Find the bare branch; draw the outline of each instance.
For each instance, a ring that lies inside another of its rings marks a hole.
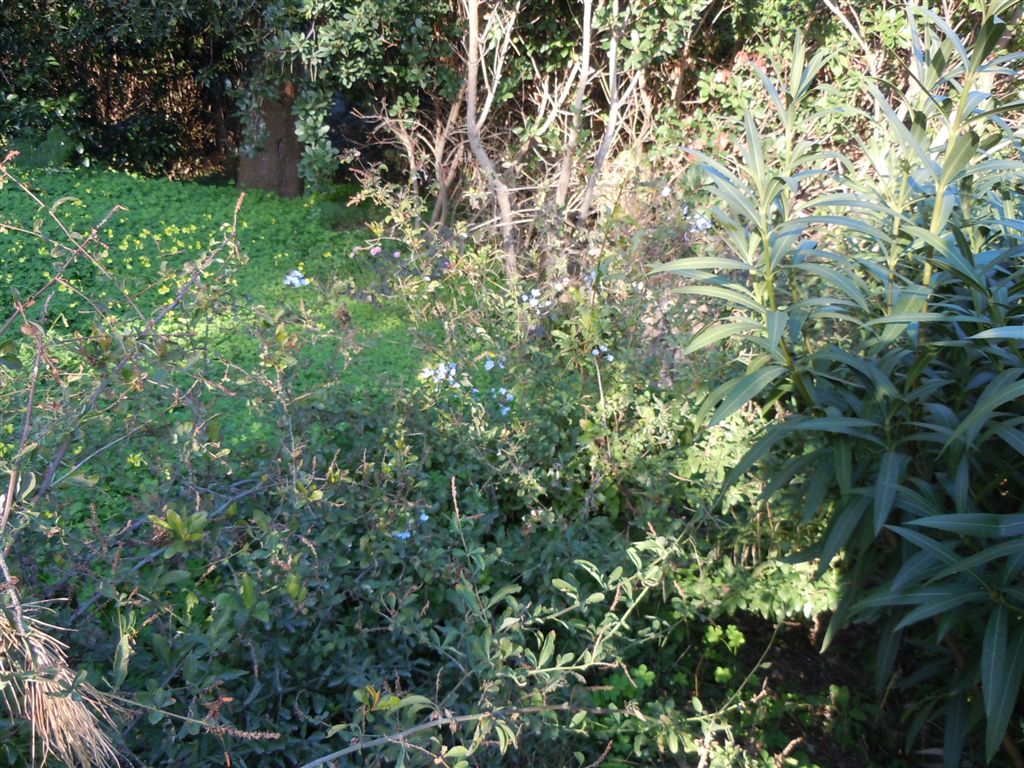
[[[500,213],[506,276],[511,282],[516,279],[518,271],[517,257],[515,251],[513,216],[510,193],[483,144],[478,123],[478,86],[480,63],[479,17],[479,0],[463,0],[467,16],[467,50],[468,56],[466,86],[466,127],[469,144],[475,158],[489,183]]]

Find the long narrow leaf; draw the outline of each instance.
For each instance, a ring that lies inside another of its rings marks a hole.
[[[946,185],[953,181],[967,166],[976,153],[980,139],[978,135],[972,131],[960,134],[954,138],[949,147],[944,162],[939,184]]]
[[[982,691],[985,705],[986,723],[986,760],[991,761],[999,745],[1007,726],[1019,693],[1019,688],[1007,690],[1008,672],[1007,643],[1008,617],[1006,609],[1002,606],[998,606],[990,613],[983,640],[980,664]]]
[[[1024,536],[1024,513],[1006,514],[978,513],[968,513],[966,514],[948,514],[910,520],[907,524],[955,533],[959,535],[998,538],[1006,538],[1014,536]]]
[[[1024,537],[1001,542],[987,547],[981,551],[969,556],[951,563],[946,567],[935,573],[932,579],[937,581],[958,573],[975,569],[992,561],[1005,557],[1014,557],[1024,554]]]
[[[903,475],[910,459],[904,454],[893,451],[889,451],[884,454],[880,463],[874,488],[874,501],[873,514],[874,532],[876,537],[886,522],[892,509]]]
[[[846,507],[839,511],[824,541],[820,554],[820,561],[817,573],[819,577],[830,567],[831,560],[848,544],[853,534],[864,515],[870,501],[865,495],[858,497],[853,497]]]
[[[676,293],[685,295],[698,296],[702,298],[720,299],[725,301],[732,306],[740,306],[757,313],[764,313],[765,307],[753,297],[748,290],[740,286],[734,285],[723,286],[719,285],[692,285],[674,289]]]
[[[785,368],[775,365],[770,365],[728,382],[715,390],[702,405],[697,417],[700,424],[710,407],[717,407],[710,421],[712,426],[727,418],[752,399],[760,394],[770,384],[786,372]]]
[[[684,350],[688,355],[719,342],[737,335],[744,336],[755,334],[760,335],[764,332],[763,325],[750,321],[737,321],[712,324],[704,327],[690,340]]]
[[[955,691],[950,694],[950,698],[946,712],[945,731],[943,739],[943,768],[959,768],[967,725],[968,703],[966,692],[962,691]]]
[[[969,338],[976,339],[1008,339],[1024,341],[1024,326],[1008,326],[993,328],[974,334]]]
[[[1018,620],[1012,630],[1007,632],[1010,638],[1006,648],[1006,662],[1003,667],[1001,679],[992,693],[992,709],[989,715],[988,699],[986,697],[986,713],[989,719],[986,725],[986,749],[987,759],[991,761],[1005,733],[1017,699],[1020,695],[1022,679],[1024,675],[1024,628]]]
[[[934,558],[953,566],[961,561],[953,551],[953,545],[948,542],[939,542],[917,531],[898,525],[889,525],[888,528],[928,553]]]
[[[738,260],[719,257],[688,257],[657,265],[652,272],[663,272],[670,271],[675,272],[717,270],[731,270],[750,271],[750,266]]]
[[[850,417],[822,417],[797,421],[793,420],[785,425],[784,429],[801,432],[808,431],[847,435],[879,445],[885,445],[882,441],[866,430],[878,428],[880,424],[866,419]]]
[[[937,594],[931,593],[926,600],[922,600],[920,605],[905,615],[897,625],[897,629],[902,629],[913,624],[940,614],[944,614],[968,603],[981,603],[988,599],[987,593],[983,592],[977,588],[960,585],[949,585],[946,589]]]
[[[1018,368],[1008,370],[1000,374],[988,385],[970,413],[963,420],[961,424],[949,439],[947,446],[962,437],[966,437],[966,442],[970,443],[994,412],[1003,405],[1018,399],[1024,397],[1024,382],[1019,379],[1024,373],[1024,369]]]

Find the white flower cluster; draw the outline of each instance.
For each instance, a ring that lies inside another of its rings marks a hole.
[[[457,365],[451,361],[451,363],[441,362],[435,367],[427,366],[420,372],[419,377],[424,380],[428,380],[437,385],[446,384],[454,388],[461,388],[461,383],[456,379],[457,371]]]
[[[308,285],[310,283],[309,279],[304,276],[300,270],[294,269],[287,275],[285,277],[283,281],[284,285],[294,287],[300,287]]]
[[[601,345],[596,347],[591,351],[591,355],[596,358],[597,358],[603,355],[605,360],[608,362],[614,362],[614,355],[608,352],[608,347],[604,345]]]
[[[544,308],[550,307],[552,303],[550,300],[541,301],[541,292],[539,289],[533,288],[529,294],[522,294],[520,298],[521,302],[528,305],[530,307],[539,311]]]

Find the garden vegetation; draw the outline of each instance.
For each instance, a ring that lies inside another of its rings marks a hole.
[[[693,0],[585,0],[577,4],[301,1],[49,4],[27,0],[0,7],[0,146],[0,696],[0,762],[15,766],[607,766],[1024,766],[1024,216],[1024,131],[1020,1],[976,0],[929,5]],[[222,177],[240,156],[305,186],[303,198],[237,187]],[[274,153],[283,113],[301,154]]]

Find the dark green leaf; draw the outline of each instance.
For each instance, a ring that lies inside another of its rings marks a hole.
[[[1024,632],[1017,631],[1012,642],[1008,642],[1009,615],[1003,606],[997,606],[990,614],[983,641],[981,659],[981,677],[986,717],[986,760],[990,762],[999,748],[1021,691],[1021,678],[1024,671]]]
[[[884,454],[880,463],[874,488],[874,496],[873,519],[875,536],[879,533],[886,522],[892,509],[903,475],[909,461],[909,457],[901,453],[893,451],[889,451]]]
[[[968,513],[964,514],[948,514],[910,520],[907,524],[942,530],[961,535],[998,538],[999,537],[1024,536],[1024,513],[1004,514],[978,513]]]
[[[849,541],[861,520],[870,502],[866,496],[854,496],[850,501],[836,516],[822,546],[818,571],[819,576],[827,570],[834,556],[839,553],[842,548],[846,547]]]
[[[918,607],[906,614],[897,625],[897,629],[902,629],[912,624],[937,615],[946,613],[967,603],[980,603],[988,599],[988,595],[972,585],[951,584],[940,588],[924,588],[913,593],[919,603]]]
[[[966,693],[962,691],[955,691],[950,694],[946,715],[943,748],[943,768],[959,768],[967,726],[968,703]]]
[[[710,408],[717,407],[709,423],[712,427],[734,413],[753,398],[757,396],[772,382],[787,371],[784,367],[773,365],[768,365],[744,376],[732,380],[716,389],[701,406],[697,421],[702,422]]]

